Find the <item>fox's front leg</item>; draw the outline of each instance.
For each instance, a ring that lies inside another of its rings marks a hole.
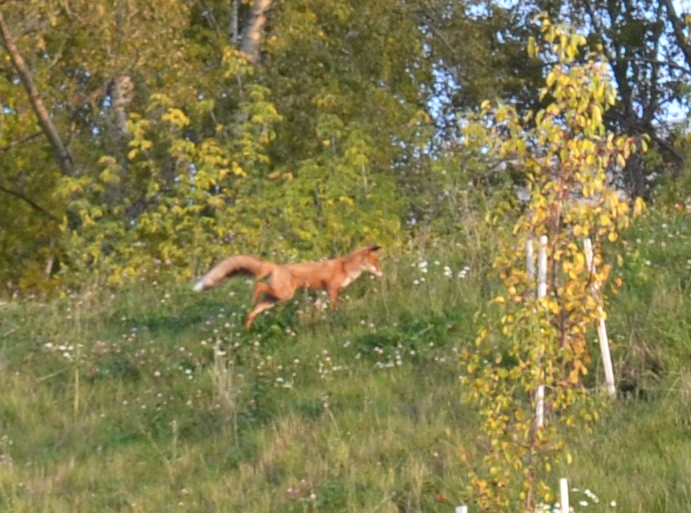
[[[341,288],[339,287],[330,287],[327,292],[328,292],[329,297],[331,305],[331,308],[335,309],[337,307],[339,295]]]

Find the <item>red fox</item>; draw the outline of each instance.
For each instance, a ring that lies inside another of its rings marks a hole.
[[[244,328],[249,329],[257,315],[273,307],[279,302],[289,300],[298,288],[325,289],[334,308],[337,304],[339,292],[366,271],[380,278],[383,274],[377,253],[382,248],[376,244],[355,251],[343,257],[316,262],[274,264],[251,255],[240,255],[229,257],[223,260],[206,273],[194,286],[194,291],[200,291],[214,287],[226,279],[237,274],[253,275],[259,281],[268,276],[267,282],[258,281],[252,296],[254,307],[248,317]]]

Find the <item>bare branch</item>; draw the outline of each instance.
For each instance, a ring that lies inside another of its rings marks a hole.
[[[22,137],[3,146],[0,146],[0,152],[4,152],[9,150],[17,146],[19,146],[33,139],[42,135],[43,133],[42,131],[38,131],[23,137]]]
[[[9,54],[13,64],[25,89],[43,132],[49,140],[63,175],[69,175],[72,169],[73,161],[71,154],[63,142],[43,102],[30,70],[23,59],[17,47],[3,16],[0,11],[0,41]]]
[[[443,33],[438,29],[429,17],[423,14],[420,18],[421,22],[423,22],[442,42],[451,52],[453,56],[456,54],[456,50],[450,43]]]
[[[61,219],[43,207],[39,205],[29,197],[22,193],[5,187],[0,184],[0,191],[17,198],[23,201],[29,205],[35,210],[40,213],[57,223],[61,223]]]
[[[691,48],[688,43],[684,34],[684,30],[685,24],[676,13],[672,0],[662,0],[667,10],[668,18],[672,25],[677,43],[685,57],[687,64],[691,66]]]
[[[669,68],[680,72],[686,75],[691,75],[691,69],[678,64],[670,60],[669,61],[665,61],[654,58],[649,58],[637,56],[632,57],[627,57],[624,59],[626,62],[637,63],[646,63],[651,64],[657,66],[665,66]]]
[[[216,19],[211,8],[209,8],[204,5],[204,10],[203,8],[202,16],[206,19],[208,26],[212,29],[216,36],[220,36],[221,35],[219,27]]]
[[[600,37],[604,43],[605,36],[604,38],[605,31],[599,19],[595,12],[592,4],[588,0],[584,4],[585,9],[588,15],[598,37]],[[615,57],[610,51],[606,44],[603,44],[603,52],[606,58],[611,62],[615,62]]]

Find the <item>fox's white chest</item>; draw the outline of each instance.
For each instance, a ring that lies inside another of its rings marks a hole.
[[[341,288],[345,288],[361,275],[362,271],[361,269],[357,269],[348,272],[346,277],[343,281],[341,285]]]

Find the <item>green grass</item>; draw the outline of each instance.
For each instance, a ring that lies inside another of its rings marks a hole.
[[[252,288],[240,279],[205,294],[149,282],[116,291],[94,290],[47,302],[27,301],[0,305],[0,370],[3,386],[0,396],[0,510],[15,512],[205,511],[298,512],[448,512],[467,500],[467,474],[484,453],[473,408],[461,403],[459,354],[471,348],[477,331],[475,313],[485,308],[493,283],[484,276],[490,264],[480,251],[438,246],[426,255],[427,273],[413,257],[383,256],[384,280],[361,279],[349,288],[337,312],[314,309],[314,295],[305,293],[259,318],[252,332],[242,329]],[[691,236],[685,215],[662,219],[652,214],[627,236],[627,264],[618,270],[627,285],[608,307],[615,371],[626,390],[589,433],[574,433],[568,441],[575,463],[553,475],[553,484],[563,474],[581,491],[571,495],[576,511],[691,512],[691,312]],[[598,495],[598,504],[585,494],[586,489]],[[463,278],[457,276],[466,264],[471,268]]]

